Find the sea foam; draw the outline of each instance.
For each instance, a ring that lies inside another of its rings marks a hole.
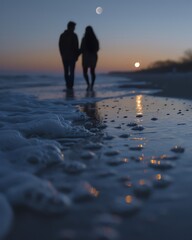
[[[50,182],[35,175],[41,170],[53,165],[62,164],[64,160],[65,153],[59,141],[60,139],[79,138],[83,138],[95,135],[83,126],[86,119],[86,115],[82,113],[72,106],[58,100],[48,100],[44,101],[28,95],[12,93],[7,92],[1,94],[0,98],[1,102],[0,111],[0,162],[1,166],[0,175],[0,209],[5,207],[7,210],[6,227],[0,231],[0,236],[4,236],[11,220],[11,206],[27,207],[39,211],[46,213],[61,213],[67,210],[70,205],[70,199],[62,193],[57,190]]]

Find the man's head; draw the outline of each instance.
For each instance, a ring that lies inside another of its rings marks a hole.
[[[71,21],[69,21],[67,25],[67,29],[70,30],[74,31],[76,24],[75,22]]]

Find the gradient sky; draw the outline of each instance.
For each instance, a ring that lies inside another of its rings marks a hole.
[[[77,23],[76,30],[80,42],[85,30],[86,25],[92,25],[100,42],[99,63],[98,61],[97,71],[104,72],[115,70],[133,70],[135,61],[141,62],[141,68],[145,67],[157,60],[164,60],[168,59],[177,60],[182,57],[185,50],[192,49],[192,32],[191,28],[192,18],[192,0],[0,0],[0,71],[38,72],[45,72],[62,73],[63,70],[58,49],[58,43],[59,35],[66,29],[67,21],[72,20]],[[103,13],[99,15],[94,10],[100,5],[103,9]],[[77,64],[77,72],[81,72],[81,56]]]

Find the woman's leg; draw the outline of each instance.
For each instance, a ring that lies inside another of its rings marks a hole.
[[[87,90],[88,90],[90,85],[89,82],[88,72],[88,68],[87,67],[83,67],[83,71],[84,79],[86,80],[87,86]]]
[[[91,85],[91,91],[93,88],[96,77],[95,72],[95,68],[92,68],[90,69],[92,82]]]

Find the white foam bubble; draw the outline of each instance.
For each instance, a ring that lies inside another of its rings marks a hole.
[[[0,150],[3,151],[8,151],[12,150],[25,146],[29,145],[28,141],[21,135],[19,131],[13,130],[1,130],[0,133],[1,134],[0,141]]]
[[[47,213],[59,213],[63,212],[67,210],[70,204],[70,200],[64,195],[60,193],[55,189],[51,183],[45,180],[40,179],[30,174],[21,172],[12,172],[9,175],[1,179],[0,187],[0,191],[4,193],[11,205],[16,206],[23,206],[28,207],[35,210]]]

